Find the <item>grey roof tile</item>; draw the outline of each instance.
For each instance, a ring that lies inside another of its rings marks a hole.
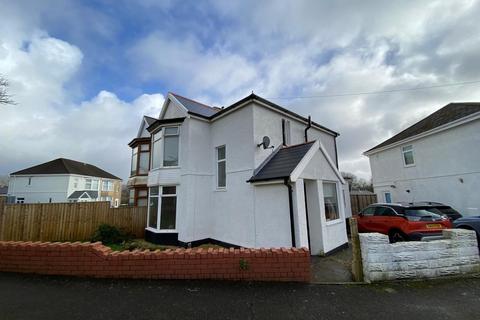
[[[79,191],[75,191],[67,198],[70,199],[79,199],[82,194],[87,193],[90,198],[94,199],[98,198],[98,191],[88,190],[77,190]]]
[[[209,117],[215,114],[221,110],[222,109],[212,107],[187,98],[174,93],[171,94],[190,112],[201,115],[202,116]]]
[[[447,105],[397,134],[374,147],[366,151],[367,152],[395,143],[441,126],[465,117],[469,115],[480,111],[480,103],[475,103],[451,103]]]
[[[63,158],[59,158],[54,160],[38,165],[12,173],[10,175],[48,174],[76,174],[88,176],[105,178],[112,179],[116,179],[121,180],[121,179],[93,165],[85,163]]]
[[[269,159],[266,159],[267,162],[262,164],[262,168],[247,181],[249,182],[254,182],[263,181],[286,178],[290,177],[290,175],[312,146],[314,142],[311,142],[290,146],[280,148],[274,156]]]

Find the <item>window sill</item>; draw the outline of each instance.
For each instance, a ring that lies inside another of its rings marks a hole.
[[[216,192],[225,192],[228,190],[225,188],[217,188],[213,191]]]
[[[177,233],[179,232],[175,229],[167,229],[161,230],[163,229],[157,229],[149,227],[147,227],[144,229],[152,232],[155,233]]]
[[[330,226],[339,224],[343,222],[342,219],[338,218],[340,219],[326,221],[326,226]]]
[[[414,167],[417,165],[415,164],[405,165],[404,163],[404,166],[405,168]]]
[[[164,170],[167,169],[181,169],[181,166],[172,166],[168,167],[161,167],[150,169],[150,171]]]

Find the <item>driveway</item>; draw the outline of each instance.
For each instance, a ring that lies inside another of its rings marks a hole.
[[[429,282],[410,282],[376,285],[326,285],[283,283],[266,283],[189,281],[104,280],[24,275],[0,273],[0,319],[195,319],[391,319],[477,319],[480,312],[480,279],[449,280]]]

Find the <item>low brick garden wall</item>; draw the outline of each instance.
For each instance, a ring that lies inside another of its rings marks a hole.
[[[360,240],[364,277],[365,281],[370,282],[387,280],[425,278],[433,278],[445,276],[480,272],[480,263],[479,250],[475,232],[470,230],[455,229],[443,230],[444,240],[401,242],[390,244],[388,236],[377,233],[369,233],[359,234]]]
[[[95,243],[80,243],[20,242],[0,241],[0,271],[9,272],[31,273],[51,275],[63,275],[108,278],[178,279],[216,279],[239,280],[278,281],[293,281],[306,282],[310,280],[310,255],[307,249],[286,248],[276,249],[181,249],[161,251],[113,251],[99,242]]]

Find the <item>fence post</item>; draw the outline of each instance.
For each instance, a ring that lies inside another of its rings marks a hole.
[[[358,226],[356,218],[352,217],[349,220],[351,233],[352,249],[352,272],[354,279],[354,281],[359,282],[364,282],[363,272],[363,268],[361,254],[360,242],[358,232]]]

